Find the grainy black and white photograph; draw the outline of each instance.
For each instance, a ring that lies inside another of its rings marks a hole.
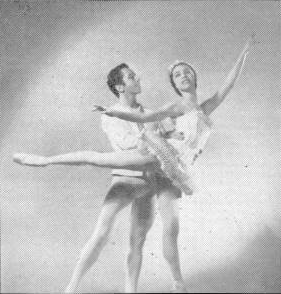
[[[280,193],[281,95],[280,73],[281,32],[280,1],[173,1],[1,0],[0,5],[0,80],[1,252],[1,293],[277,293],[281,293],[281,197]]]

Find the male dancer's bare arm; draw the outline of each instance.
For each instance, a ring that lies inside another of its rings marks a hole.
[[[209,99],[205,101],[200,105],[202,109],[206,115],[210,115],[224,100],[230,91],[233,87],[241,72],[247,55],[248,54],[250,49],[253,44],[257,43],[255,39],[255,35],[253,34],[248,41],[235,63],[235,64],[227,76],[226,80],[216,93]]]

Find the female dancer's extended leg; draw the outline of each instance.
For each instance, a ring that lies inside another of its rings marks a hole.
[[[13,160],[19,164],[33,166],[45,166],[54,164],[67,165],[92,165],[102,167],[117,169],[141,170],[154,169],[162,169],[162,165],[156,156],[136,149],[126,150],[114,152],[104,153],[92,151],[80,151],[52,156],[42,156],[31,154],[18,153],[13,156]],[[178,187],[187,195],[191,195],[193,192],[191,188],[192,184],[189,175],[177,168],[176,161],[172,159],[168,169],[163,170],[167,177],[171,179],[177,187]],[[165,153],[164,155],[164,161],[166,160]]]
[[[142,154],[136,149],[131,150],[127,150],[114,152],[104,153],[92,151],[79,151],[71,153],[62,154],[54,156],[41,156],[33,154],[18,153],[13,156],[13,160],[18,163],[23,165],[36,166],[45,166],[54,164],[69,165],[91,165],[109,168],[116,168],[136,170],[145,169],[151,165],[157,165],[158,162],[155,156],[148,154]]]

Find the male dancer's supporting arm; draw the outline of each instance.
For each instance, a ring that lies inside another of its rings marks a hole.
[[[206,115],[210,115],[224,100],[230,91],[233,87],[241,72],[247,55],[248,54],[250,49],[253,44],[257,43],[255,39],[255,34],[252,34],[252,35],[243,49],[235,63],[235,64],[227,76],[226,80],[216,93],[209,99],[203,102],[200,106]]]

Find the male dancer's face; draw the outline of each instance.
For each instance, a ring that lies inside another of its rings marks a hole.
[[[129,68],[123,68],[122,70],[124,86],[123,91],[124,89],[124,93],[131,94],[135,95],[141,93],[140,79],[139,78],[133,70]]]

